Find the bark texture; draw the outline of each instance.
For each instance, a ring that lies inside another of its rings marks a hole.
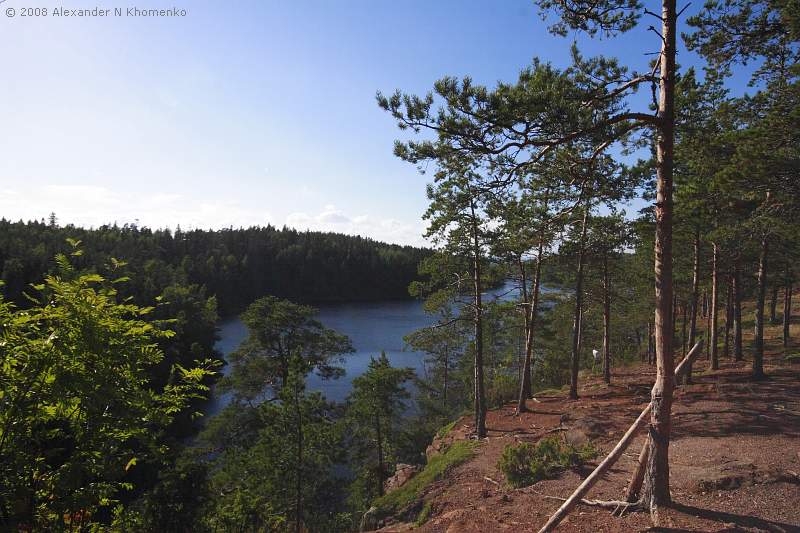
[[[586,237],[589,212],[589,204],[587,200],[584,210],[581,231],[575,293],[575,305],[571,362],[571,375],[569,397],[571,399],[577,399],[578,377],[580,355],[581,319],[582,307],[583,277],[585,253],[584,245]]]
[[[725,325],[724,342],[723,355],[726,359],[730,357],[730,341],[731,325],[733,313],[732,298],[732,277],[728,276],[726,287],[726,304]]]
[[[605,256],[603,259],[603,347],[603,374],[605,383],[610,384],[611,380],[611,364],[610,341],[610,290],[608,268],[608,260]]]
[[[471,205],[473,242],[474,325],[475,348],[474,352],[474,402],[476,434],[478,438],[483,438],[487,435],[485,423],[486,413],[484,380],[483,343],[482,273],[481,264],[481,253],[478,226],[474,204]]]
[[[693,347],[696,341],[697,323],[699,288],[700,264],[700,257],[701,247],[700,234],[697,228],[694,235],[693,258],[693,272],[690,317],[689,336],[688,345]],[[683,381],[686,385],[692,383],[692,370],[691,365],[688,368]]]
[[[752,376],[756,381],[765,378],[763,367],[764,337],[764,312],[766,285],[768,249],[769,245],[768,239],[764,237],[761,242],[761,247],[758,266],[756,303],[755,314],[755,326],[753,346],[753,355]]]
[[[719,369],[718,347],[717,349],[718,339],[718,291],[719,287],[718,276],[718,247],[716,243],[712,243],[712,286],[711,309],[711,316],[710,320],[711,324],[710,338],[711,352],[711,367],[714,371]]]
[[[741,273],[738,258],[734,268],[733,287],[733,316],[734,350],[734,357],[735,361],[741,361],[743,358],[742,331],[742,323],[741,302],[742,298]]]
[[[541,268],[544,240],[544,235],[540,233],[537,255],[536,267],[533,284],[532,300],[529,304],[529,309],[526,309],[526,326],[525,357],[522,376],[521,388],[517,406],[517,413],[527,412],[527,399],[532,397],[532,359],[536,319],[538,314],[538,309],[540,289]]]
[[[784,296],[783,317],[783,345],[785,349],[789,346],[790,338],[791,309],[792,297],[792,279],[787,277]]]
[[[658,133],[656,151],[657,189],[656,203],[655,272],[655,314],[656,382],[652,391],[652,408],[649,432],[649,453],[642,491],[642,502],[655,512],[659,506],[671,504],[669,482],[669,442],[671,431],[671,412],[674,384],[673,329],[671,307],[673,291],[672,255],[673,179],[674,130],[675,118],[674,114],[676,39],[676,0],[662,0],[662,46],[660,58],[660,80],[658,114],[661,124]]]

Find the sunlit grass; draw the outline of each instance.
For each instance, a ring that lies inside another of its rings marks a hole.
[[[403,486],[377,499],[373,503],[381,516],[388,516],[406,508],[419,499],[426,488],[445,474],[450,469],[469,460],[475,453],[480,444],[476,441],[459,441],[454,443],[443,453],[433,456],[423,470],[413,477]]]

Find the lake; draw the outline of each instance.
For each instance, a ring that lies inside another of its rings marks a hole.
[[[411,367],[421,376],[424,371],[424,354],[406,348],[403,337],[416,330],[433,324],[435,317],[425,314],[421,301],[416,300],[394,301],[362,302],[318,305],[319,313],[317,317],[325,326],[347,336],[351,339],[355,352],[346,356],[343,365],[345,376],[335,380],[322,380],[315,374],[309,375],[308,390],[321,391],[328,400],[340,402],[346,398],[351,389],[352,380],[366,370],[372,357],[380,355],[381,351],[385,351],[392,365],[396,367]],[[246,337],[247,329],[239,319],[235,318],[219,323],[219,339],[215,348],[225,356],[235,350]],[[205,410],[207,417],[218,413],[231,399],[226,395],[214,395]],[[516,291],[509,285],[487,292],[485,297],[503,300],[516,297]],[[231,366],[225,366],[222,373],[230,372]]]

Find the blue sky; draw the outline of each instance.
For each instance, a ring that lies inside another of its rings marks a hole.
[[[401,135],[390,117],[375,104],[375,90],[425,93],[441,75],[470,75],[481,84],[513,79],[534,56],[566,66],[571,40],[550,36],[530,0],[346,0],[246,1],[226,2],[198,0],[117,2],[112,0],[8,0],[0,6],[0,62],[0,136],[4,145],[0,162],[0,216],[13,219],[43,218],[53,210],[61,222],[88,225],[134,222],[155,227],[224,227],[267,223],[360,234],[391,242],[421,244],[426,177],[392,155],[392,141]],[[72,8],[178,7],[188,10],[185,18],[74,18],[5,16],[6,8],[61,6]],[[643,29],[613,40],[578,40],[583,53],[616,55],[635,68],[644,69],[649,58],[642,53],[658,49],[658,37]],[[685,67],[699,61],[683,50],[678,61]],[[734,90],[741,91],[745,81],[735,79]]]

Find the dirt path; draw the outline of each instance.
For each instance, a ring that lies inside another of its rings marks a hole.
[[[676,506],[662,514],[661,529],[652,529],[649,514],[635,513],[619,518],[611,516],[608,511],[580,505],[559,527],[559,531],[581,532],[626,531],[800,531],[800,365],[783,362],[783,351],[774,347],[767,355],[765,368],[771,379],[756,383],[749,380],[749,362],[722,361],[722,370],[711,372],[705,359],[696,363],[694,385],[678,387],[673,408],[673,439],[670,447],[672,496]],[[509,488],[495,465],[505,445],[538,440],[546,434],[559,433],[575,443],[588,439],[600,449],[603,458],[647,403],[655,369],[642,364],[615,372],[610,388],[595,378],[585,380],[580,400],[570,401],[564,396],[540,397],[532,412],[516,417],[512,405],[487,414],[489,434],[478,455],[429,488],[424,498],[432,504],[431,518],[418,530],[429,532],[537,531],[561,502],[545,496],[567,497],[595,465],[589,464],[581,471],[568,471],[557,479],[544,481],[522,489]],[[592,489],[588,498],[621,499],[644,438],[641,434],[609,474]],[[467,417],[459,422],[449,438],[462,439],[472,431]],[[383,531],[407,530],[410,525],[397,523]]]

